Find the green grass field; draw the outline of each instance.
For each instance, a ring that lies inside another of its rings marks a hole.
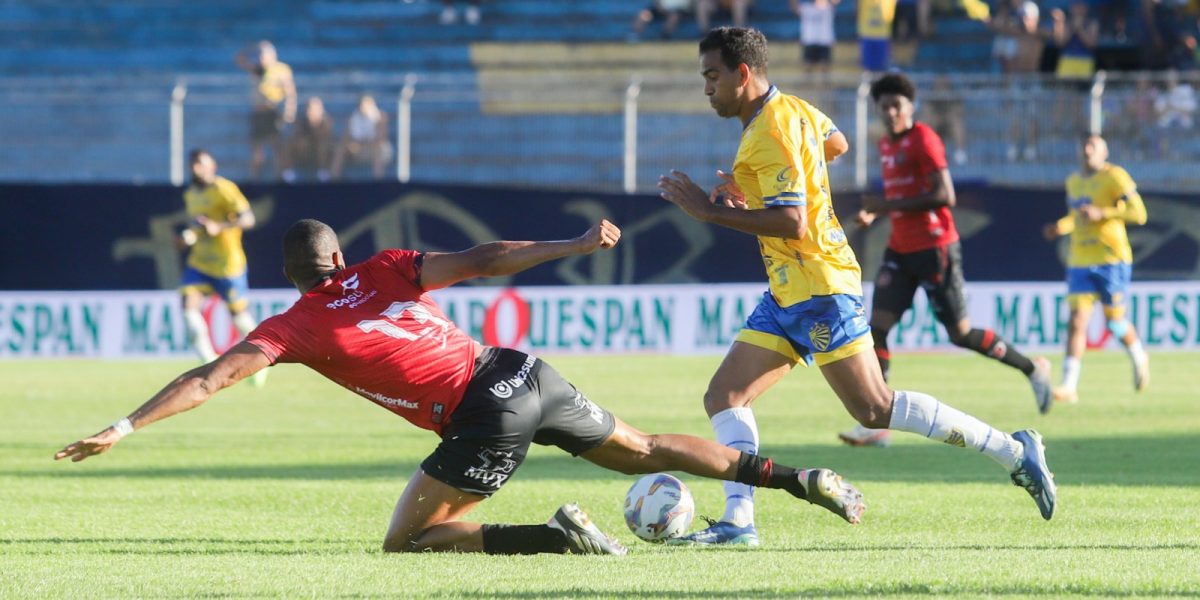
[[[378,549],[393,505],[408,477],[435,444],[435,437],[296,366],[276,367],[265,390],[237,386],[194,411],[139,431],[108,454],[77,464],[52,462],[53,451],[120,418],[188,364],[176,362],[0,361],[0,421],[6,424],[0,451],[0,597],[451,597],[455,598],[857,596],[1200,596],[1200,398],[1196,393],[1197,354],[1155,354],[1153,387],[1144,395],[1133,394],[1125,355],[1111,351],[1086,356],[1080,402],[1039,417],[1022,376],[969,354],[897,356],[892,371],[897,388],[922,390],[1006,430],[1034,426],[1044,434],[1059,486],[1058,514],[1052,522],[1042,521],[1033,502],[993,462],[975,453],[900,434],[890,450],[839,447],[833,434],[851,423],[814,369],[795,372],[755,405],[766,454],[791,465],[834,467],[863,490],[869,507],[863,525],[854,527],[776,490],[760,490],[757,507],[762,547],[756,550],[671,548],[642,543],[624,528],[619,504],[635,478],[605,471],[553,449],[535,448],[514,479],[472,516],[487,522],[544,522],[560,503],[575,500],[632,549],[628,557],[439,555],[383,555]],[[712,434],[699,399],[719,357],[549,357],[552,363],[597,402],[643,430]],[[719,516],[723,500],[719,483],[686,476],[701,514]]]

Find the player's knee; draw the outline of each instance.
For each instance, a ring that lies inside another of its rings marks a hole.
[[[382,547],[383,552],[388,553],[417,552],[424,549],[419,546],[419,535],[417,539],[401,538],[402,537],[390,538],[385,538]]]
[[[1121,318],[1119,319],[1111,319],[1107,321],[1107,327],[1108,329],[1114,337],[1120,339],[1126,336],[1131,326],[1130,322],[1127,319]]]
[[[970,344],[968,335],[951,329],[949,332],[951,344],[961,348],[967,348]]]
[[[727,409],[740,407],[748,405],[749,401],[740,394],[734,391],[718,389],[710,386],[704,395],[703,401],[706,412],[710,417]]]

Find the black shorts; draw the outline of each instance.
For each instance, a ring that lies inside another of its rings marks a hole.
[[[808,64],[819,64],[831,62],[831,46],[825,45],[805,45],[803,48],[803,61]]]
[[[250,118],[250,137],[252,141],[260,141],[268,139],[280,133],[280,120],[276,111],[271,108],[256,107],[252,110]]]
[[[918,286],[924,289],[938,319],[948,330],[955,331],[957,323],[966,317],[961,248],[959,241],[944,246],[910,253],[899,253],[888,247],[876,279],[872,305],[874,310],[881,310],[893,313],[897,318],[910,308]]]
[[[552,368],[541,360],[512,349],[487,347],[477,359],[475,372],[459,405],[451,415],[451,422],[443,431],[441,443],[421,465],[422,470],[431,477],[466,492],[487,496],[497,492],[523,462],[531,443],[556,446],[574,455],[596,448],[610,436],[616,426],[613,415],[586,398]]]

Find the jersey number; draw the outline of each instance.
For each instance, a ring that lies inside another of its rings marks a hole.
[[[356,326],[365,333],[378,332],[393,338],[406,341],[413,341],[428,337],[440,338],[440,343],[443,348],[446,343],[446,336],[450,326],[448,322],[431,314],[427,309],[412,301],[394,302],[380,314],[387,319],[362,320]],[[406,310],[414,321],[427,326],[417,333],[409,331],[396,324],[403,316]]]

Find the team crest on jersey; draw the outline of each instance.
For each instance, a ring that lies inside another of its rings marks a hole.
[[[824,352],[829,346],[831,339],[831,331],[828,325],[819,322],[813,324],[809,331],[809,338],[815,349],[820,352]]]
[[[356,273],[340,283],[343,289],[343,295],[350,292],[357,290],[360,284],[359,278],[359,274]]]

